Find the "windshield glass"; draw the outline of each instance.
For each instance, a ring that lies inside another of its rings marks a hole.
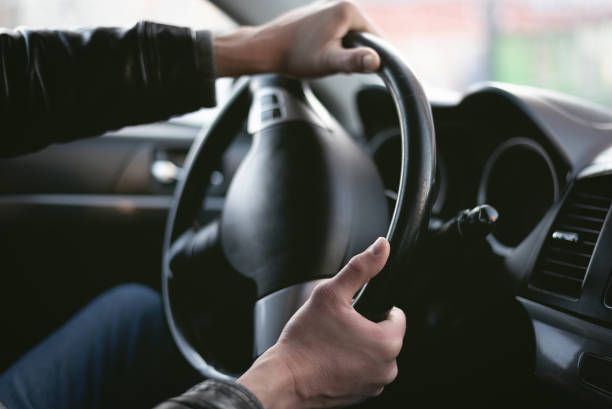
[[[148,20],[163,23],[215,30],[226,30],[235,26],[234,22],[208,1],[204,0],[82,0],[0,0],[0,27],[11,28],[22,26],[37,28],[67,28],[101,26],[128,26],[140,20]]]
[[[612,107],[612,53],[607,52],[612,41],[612,0],[355,0],[372,19],[385,37],[391,40],[406,57],[418,76],[430,85],[460,90],[480,81],[491,80],[536,86],[561,91]],[[38,28],[66,28],[101,25],[126,26],[143,19],[225,32],[236,24],[207,0],[182,0],[178,2],[167,0],[0,0],[0,27],[12,28],[20,25]]]
[[[385,36],[403,53],[418,76],[431,85],[461,90],[476,82],[488,80],[509,82],[536,86],[561,91],[612,107],[612,53],[608,52],[612,43],[612,1],[608,0],[356,0]]]

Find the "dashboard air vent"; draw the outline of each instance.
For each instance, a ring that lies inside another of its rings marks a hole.
[[[576,299],[579,298],[589,264],[604,221],[612,202],[612,175],[608,175],[581,179],[576,181],[564,204],[560,210],[543,247],[532,276],[531,286],[547,291]]]

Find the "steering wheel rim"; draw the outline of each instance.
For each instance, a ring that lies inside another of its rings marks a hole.
[[[396,50],[382,39],[368,33],[350,32],[343,40],[343,44],[348,48],[363,46],[374,49],[380,57],[381,63],[378,74],[392,95],[399,119],[401,136],[401,171],[396,204],[387,234],[391,247],[389,258],[383,270],[362,288],[354,300],[354,306],[361,314],[375,321],[381,320],[386,312],[392,307],[391,288],[402,268],[413,255],[421,232],[427,227],[430,212],[435,200],[434,191],[436,168],[436,147],[434,123],[430,104],[420,83],[414,74],[403,61]]]
[[[412,256],[421,231],[426,226],[433,201],[433,195],[436,157],[434,128],[430,105],[417,79],[391,47],[382,40],[370,34],[351,32],[343,40],[345,47],[367,46],[377,51],[381,59],[381,68],[379,74],[392,94],[399,116],[402,139],[402,161],[400,181],[395,209],[387,234],[392,249],[386,267],[355,296],[354,305],[359,312],[372,320],[380,320],[392,304],[389,294],[393,283],[400,270]],[[193,146],[185,162],[186,175],[177,185],[165,232],[162,265],[162,291],[165,315],[172,335],[179,349],[191,365],[207,377],[223,380],[234,380],[238,374],[222,370],[204,359],[179,330],[173,314],[168,283],[173,274],[170,267],[172,256],[172,245],[181,233],[189,228],[201,203],[188,203],[184,197],[203,197],[207,184],[207,179],[214,169],[214,162],[203,160],[215,156],[219,157],[230,143],[229,137],[221,142],[213,138],[201,137]],[[221,128],[226,132],[239,131],[240,124],[227,119],[249,109],[248,80],[241,80],[236,91],[222,110],[208,132],[218,132]]]

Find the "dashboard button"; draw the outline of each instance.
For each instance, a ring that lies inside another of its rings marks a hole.
[[[269,109],[262,112],[261,116],[261,120],[265,122],[265,121],[269,121],[275,119],[277,119],[281,117],[281,110],[278,108],[272,108],[274,109]]]
[[[265,94],[261,96],[261,104],[264,106],[277,105],[278,103],[278,99],[277,95],[271,93],[269,94]]]

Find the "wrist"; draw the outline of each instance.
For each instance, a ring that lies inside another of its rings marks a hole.
[[[304,406],[296,391],[293,373],[285,361],[284,353],[280,351],[274,346],[256,360],[252,367],[236,381],[251,391],[259,400],[265,409],[284,409],[288,408],[297,409],[303,408]]]
[[[243,26],[228,34],[218,35],[213,38],[213,46],[217,68],[217,75],[220,77],[236,77],[241,75],[245,75],[277,71],[282,57],[272,44],[265,31],[258,27]]]

